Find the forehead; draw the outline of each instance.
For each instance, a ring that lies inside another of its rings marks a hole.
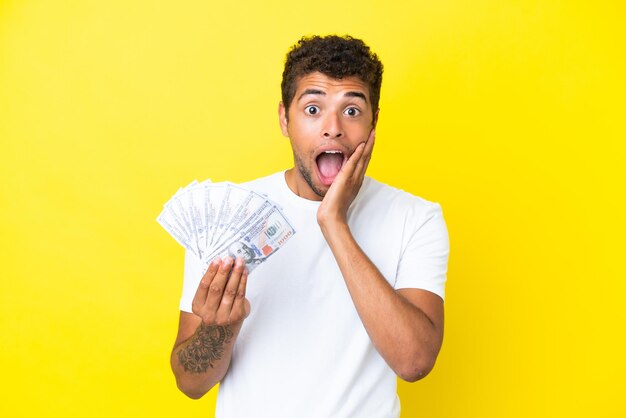
[[[329,94],[336,93],[342,93],[350,91],[362,92],[369,98],[369,90],[368,85],[359,78],[355,76],[345,77],[341,79],[333,78],[319,72],[313,72],[300,77],[296,82],[296,91],[295,98],[296,100],[303,91],[310,89],[320,90]]]

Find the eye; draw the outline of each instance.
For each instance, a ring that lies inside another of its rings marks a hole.
[[[344,114],[351,117],[355,117],[359,115],[361,112],[358,108],[354,107],[350,107],[345,110],[344,109]]]
[[[314,105],[310,105],[306,107],[305,108],[305,113],[309,115],[314,115],[318,114],[320,110],[319,107],[318,107]]]

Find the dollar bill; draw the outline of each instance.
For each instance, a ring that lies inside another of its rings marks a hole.
[[[163,209],[157,218],[157,222],[182,246],[192,253],[208,267],[211,261],[217,257],[243,257],[250,272],[279,249],[295,234],[295,230],[283,214],[281,208],[271,201],[268,197],[230,182],[213,183],[209,180],[200,183],[194,180],[187,186],[178,190],[164,205]]]
[[[249,223],[247,227],[241,229],[238,233],[233,235],[203,261],[206,268],[215,257],[223,258],[229,256],[234,258],[238,257],[242,257],[249,272],[253,270],[260,264],[264,262],[279,249],[295,234],[295,230],[281,212],[275,205],[268,210],[263,211],[263,215],[259,217],[253,222]]]

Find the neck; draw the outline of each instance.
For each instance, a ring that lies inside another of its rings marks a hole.
[[[298,196],[305,199],[315,201],[320,201],[324,198],[313,191],[307,182],[301,175],[299,171],[294,167],[293,167],[285,172],[285,179],[288,186],[291,191]]]

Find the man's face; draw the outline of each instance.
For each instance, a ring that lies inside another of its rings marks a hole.
[[[295,168],[288,171],[287,182],[292,190],[301,197],[312,200],[322,200],[343,165],[352,154],[359,144],[366,141],[375,124],[373,118],[369,90],[366,84],[356,77],[347,77],[343,79],[334,79],[318,72],[303,76],[298,82],[297,88],[289,109],[288,118],[283,104],[279,105],[279,116],[282,133],[290,138],[293,151]]]

